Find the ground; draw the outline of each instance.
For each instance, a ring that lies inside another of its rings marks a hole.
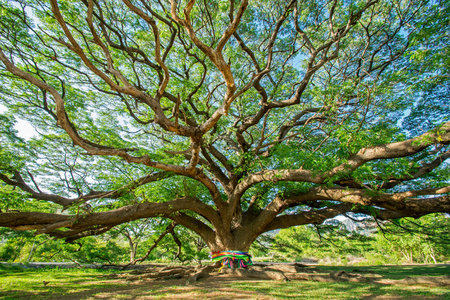
[[[201,277],[187,284],[187,277],[177,278],[181,272],[172,272],[183,268],[190,271],[190,275],[197,274],[199,269],[177,266],[157,266],[145,271],[129,271],[82,269],[24,269],[1,267],[0,272],[0,299],[7,299],[165,299],[334,299],[406,299],[410,300],[421,299],[450,299],[450,265],[417,265],[411,266],[334,267],[326,266],[301,268],[303,272],[297,272],[296,276],[288,271],[284,272],[290,281],[255,279],[227,271]],[[157,274],[163,275],[171,272],[172,276],[161,276],[150,278]],[[351,279],[360,278],[356,282]]]

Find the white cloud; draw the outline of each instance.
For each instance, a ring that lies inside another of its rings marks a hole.
[[[25,139],[28,139],[32,137],[37,135],[37,132],[32,125],[28,121],[21,119],[16,118],[16,124],[14,125],[14,129],[18,131],[18,136]],[[8,110],[7,109],[4,105],[0,104],[0,113],[4,113]]]
[[[14,127],[18,132],[18,136],[24,138],[24,139],[28,139],[37,135],[37,133],[36,131],[31,124],[27,121],[19,119],[17,119],[17,122]]]

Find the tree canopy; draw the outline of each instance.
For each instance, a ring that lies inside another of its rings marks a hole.
[[[264,232],[303,224],[318,224],[340,215],[360,214],[383,220],[450,211],[450,174],[447,161],[450,156],[449,43],[450,2],[446,1],[402,0],[296,0],[285,2],[266,0],[169,1],[165,0],[36,0],[0,1],[0,100],[5,110],[0,116],[0,226],[21,230],[33,230],[70,241],[106,232],[115,226],[138,219],[157,218],[168,219],[200,235],[211,250],[248,250],[253,241]],[[30,121],[37,133],[33,138],[23,140],[13,126],[18,119]]]

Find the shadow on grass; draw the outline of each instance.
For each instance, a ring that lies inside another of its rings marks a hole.
[[[101,281],[104,274],[109,273],[95,270],[63,269],[27,269],[23,270],[7,269],[2,269],[0,275],[0,299],[52,299],[53,295],[59,295],[54,299],[62,299],[69,295],[75,291],[84,291],[95,290],[98,288],[117,288],[118,284],[106,280]]]
[[[238,278],[221,279],[212,277],[201,280],[194,286],[184,286],[185,280],[177,279],[153,281],[148,280],[132,281],[126,281],[122,279],[113,279],[103,276],[112,272],[88,271],[46,270],[21,272],[10,271],[2,272],[0,280],[0,298],[9,300],[18,299],[153,299],[289,299],[404,299],[412,300],[421,299],[450,299],[450,293],[447,287],[439,287],[388,285],[377,283],[332,282],[292,281],[287,283],[270,281],[248,280],[244,281]],[[407,276],[437,276],[448,275],[450,271],[450,265],[417,266],[410,266],[332,267],[317,267],[324,272],[340,270],[351,272],[379,274],[389,279],[401,279]]]
[[[216,282],[212,283],[210,282],[202,284],[198,286],[184,286],[185,280],[183,280],[172,280],[150,281],[144,280],[125,284],[121,283],[111,283],[98,285],[92,284],[84,286],[82,284],[75,289],[58,286],[49,286],[45,288],[38,288],[32,292],[28,290],[14,290],[6,292],[0,292],[0,298],[5,300],[28,299],[46,299],[51,300],[62,299],[66,300],[79,299],[165,299],[222,299],[273,299],[273,297],[264,295],[254,291],[234,288],[229,285]]]
[[[408,276],[412,277],[415,276],[441,276],[450,274],[450,265],[446,264],[440,264],[436,265],[395,265],[391,266],[387,265],[379,266],[321,266],[317,268],[325,271],[327,270],[331,271],[344,270],[348,272],[365,274],[363,273],[372,273],[379,274],[388,279],[402,279]]]
[[[256,282],[250,283],[241,283],[231,284],[234,288],[257,292],[268,296],[272,299],[368,299],[407,299],[411,300],[428,299],[440,299],[438,300],[450,299],[450,293],[447,289],[440,287],[436,288],[432,288],[416,286],[396,286],[373,283],[348,283],[350,282],[332,283],[299,281],[295,282],[281,283],[278,284],[272,283],[267,286],[267,283]]]

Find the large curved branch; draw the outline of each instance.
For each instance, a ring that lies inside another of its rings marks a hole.
[[[211,245],[214,241],[215,235],[214,230],[209,227],[202,222],[193,217],[190,216],[182,212],[177,212],[179,213],[172,214],[169,218],[200,235],[203,240],[207,243]],[[222,227],[215,227],[216,230]]]
[[[310,224],[321,224],[326,220],[335,217],[351,210],[352,205],[347,203],[339,204],[334,206],[318,210],[316,210],[290,215],[282,215],[275,218],[264,228],[262,232],[265,232],[277,229],[286,228],[293,226],[303,225]]]
[[[270,109],[287,107],[298,104],[302,95],[314,74],[327,63],[337,58],[338,57],[340,42],[349,32],[352,27],[356,25],[364,12],[372,6],[376,4],[380,0],[376,0],[372,1],[368,1],[364,7],[357,11],[351,13],[346,25],[342,26],[334,31],[332,27],[330,29],[332,37],[316,49],[310,45],[311,49],[307,68],[301,82],[300,80],[294,94],[291,98],[279,101],[274,101],[266,103],[261,103],[262,107],[255,115],[246,119],[238,129],[236,134],[241,141],[240,144],[245,146],[245,142],[243,140],[242,133],[252,126],[257,124],[266,114]],[[328,54],[329,50],[335,45],[335,49],[329,56]],[[279,26],[281,26],[284,16],[279,19]],[[258,91],[262,91],[260,87],[255,86]],[[317,61],[319,54],[323,56]],[[290,8],[294,2],[294,1],[289,4]],[[268,62],[268,67],[270,64],[270,59]]]
[[[264,228],[263,233],[271,230],[306,224],[319,224],[328,219],[339,215],[349,211],[371,215],[377,218],[385,220],[406,217],[412,217],[417,218],[430,213],[446,213],[450,211],[450,196],[446,195],[439,197],[434,197],[423,199],[405,199],[400,203],[396,201],[395,205],[385,199],[381,203],[379,198],[374,202],[379,204],[374,207],[367,205],[374,205],[372,202],[367,203],[367,197],[362,196],[361,193],[355,193],[352,196],[348,195],[335,198],[348,201],[352,203],[343,203],[324,209],[290,215],[283,215],[275,218]],[[440,191],[450,193],[450,186]],[[418,194],[425,193],[425,191],[410,192],[410,194]],[[361,204],[361,206],[353,206],[356,204]],[[393,196],[389,197],[389,199],[396,198]],[[436,188],[435,192],[439,192]],[[351,202],[349,198],[353,198]],[[427,192],[431,192],[429,189]]]
[[[268,181],[274,182],[281,181],[299,181],[323,184],[327,179],[337,174],[344,176],[370,160],[379,159],[385,159],[403,157],[415,154],[431,145],[438,143],[450,143],[450,122],[448,122],[433,132],[429,132],[415,138],[406,141],[376,146],[362,149],[352,156],[343,164],[334,168],[329,172],[323,175],[319,175],[312,171],[303,169],[289,170],[272,170],[262,171],[250,175],[242,180],[236,187],[233,194],[228,198],[229,206],[227,212],[222,216],[226,222],[231,221],[234,212],[242,196],[247,189],[256,184],[261,182]]]
[[[257,236],[262,232],[280,228],[285,228],[296,225],[309,224],[313,223],[317,224],[344,212],[358,210],[369,214],[375,210],[383,218],[395,218],[395,216],[401,216],[418,217],[429,213],[446,212],[450,211],[450,195],[444,195],[450,193],[450,186],[438,188],[418,190],[414,190],[405,192],[392,194],[378,193],[371,191],[360,189],[353,189],[337,187],[332,188],[322,187],[316,187],[310,188],[308,192],[286,197],[278,196],[255,216],[247,215],[248,223],[244,229]],[[287,207],[292,207],[320,200],[324,200],[341,202],[342,203],[325,209],[279,216]],[[429,196],[426,198],[416,198],[414,197]]]
[[[338,187],[329,188],[325,186],[310,188],[307,193],[291,197],[287,201],[291,203],[295,203],[306,200],[309,201],[315,198],[317,200],[331,200],[362,205],[375,205],[384,207],[395,210],[408,209],[408,205],[412,205],[411,208],[418,202],[422,201],[426,202],[427,199],[413,198],[414,197],[422,196],[439,195],[450,193],[450,186],[444,187],[415,190],[390,194],[368,190],[360,189],[354,189]]]
[[[155,59],[164,72],[164,76],[157,93],[156,100],[160,99],[164,93],[170,78],[169,71],[161,56],[161,44],[159,34],[159,30],[154,20],[137,7],[132,4],[129,0],[122,0],[127,6],[132,11],[148,23],[152,29],[155,40]]]
[[[409,191],[391,194],[383,193],[360,189],[354,189],[335,187],[334,188],[320,187],[311,188],[305,195],[301,194],[286,201],[293,203],[300,201],[304,202],[304,197],[320,200],[331,200],[366,206],[373,206],[373,205],[395,211],[402,211],[417,212],[421,211],[438,212],[446,212],[450,211],[450,196],[445,196],[436,197],[434,196],[450,193],[450,186],[443,187]],[[428,198],[416,198],[414,197],[428,196]]]
[[[107,83],[115,90],[120,92],[124,92],[131,87],[129,83],[124,87],[118,85],[109,77],[95,66],[88,58],[79,44],[75,39],[69,29],[59,9],[59,6],[57,0],[51,0],[52,11],[57,21],[60,25],[64,32],[66,37],[69,39],[71,45],[67,44],[69,49],[77,53],[77,54],[88,68]],[[92,2],[90,6],[92,10]]]
[[[9,72],[18,77],[25,80],[38,87],[48,92],[53,96],[56,106],[56,114],[58,123],[67,133],[74,143],[91,153],[95,152],[104,153],[104,155],[119,155],[117,154],[127,155],[127,149],[118,149],[95,144],[80,137],[76,129],[72,125],[65,111],[64,100],[57,90],[53,87],[29,73],[18,68],[9,60],[0,48],[0,59],[6,67]]]
[[[315,183],[319,184],[324,183],[326,179],[338,174],[344,177],[365,163],[377,159],[389,159],[410,156],[417,153],[434,144],[450,144],[450,121],[432,131],[426,133],[414,138],[404,141],[364,148],[360,150],[355,154],[351,155],[345,162],[335,167],[327,173],[320,175],[315,172],[301,168],[299,169],[267,170],[258,172],[250,175],[245,178],[237,185],[234,195],[238,198],[250,187],[258,183],[266,181],[274,182],[281,181],[299,181]]]
[[[128,184],[118,189],[110,191],[91,191],[87,194],[81,195],[76,198],[69,198],[57,195],[45,193],[41,191],[36,191],[29,186],[22,177],[18,171],[14,171],[13,180],[3,174],[0,174],[0,179],[9,185],[20,188],[22,190],[30,194],[30,197],[34,199],[48,201],[67,207],[74,204],[82,202],[86,202],[90,200],[107,198],[110,199],[116,199],[122,196],[123,194],[133,190],[143,185],[166,178],[173,176],[173,174],[162,172],[146,176],[139,178]]]
[[[184,11],[185,19],[180,18],[177,13],[177,3],[175,0],[171,0],[171,14],[173,19],[184,27],[190,38],[198,48],[206,55],[217,68],[222,75],[226,83],[227,88],[222,105],[211,115],[211,117],[202,124],[199,129],[204,134],[214,127],[222,116],[228,114],[228,112],[232,103],[236,98],[234,94],[237,88],[235,82],[229,63],[226,62],[222,54],[223,47],[236,30],[248,4],[248,0],[243,0],[236,16],[223,34],[215,50],[214,49],[204,44],[197,36],[190,20],[190,13],[196,0],[189,1]]]
[[[71,50],[75,52],[82,60],[85,65],[95,74],[107,83],[115,91],[135,97],[137,99],[141,100],[148,105],[155,113],[155,120],[163,129],[185,136],[189,136],[191,137],[198,134],[198,130],[194,128],[177,124],[168,120],[158,100],[165,89],[160,89],[167,83],[169,77],[165,76],[156,98],[154,98],[130,84],[122,74],[113,68],[112,61],[106,46],[101,41],[93,30],[93,26],[90,19],[88,22],[93,33],[95,42],[99,44],[105,53],[108,61],[108,72],[109,72],[119,77],[124,85],[122,86],[118,84],[107,75],[96,67],[89,59],[84,52],[83,48],[79,44],[73,36],[66,23],[59,9],[57,0],[51,0],[53,14],[63,30],[70,43],[65,45]],[[88,12],[92,19],[92,5],[90,3]],[[160,58],[160,63],[164,64],[161,59]]]
[[[283,14],[278,18],[267,45],[267,57],[266,64],[263,70],[261,70],[255,58],[253,53],[244,43],[236,32],[235,36],[241,48],[250,56],[255,67],[258,72],[252,84],[252,85],[261,96],[262,100],[260,101],[261,109],[252,117],[244,121],[242,125],[237,129],[236,134],[237,140],[244,152],[248,150],[249,146],[245,140],[243,133],[250,127],[258,123],[270,110],[270,109],[267,105],[268,96],[266,90],[261,86],[260,82],[265,75],[270,72],[273,58],[273,53],[275,42],[278,36],[281,27],[287,18],[293,5],[297,1],[293,0],[286,6]]]
[[[248,5],[248,0],[243,0],[240,6],[236,15],[231,21],[232,21],[227,28],[218,42],[217,47],[216,45],[216,50],[219,56],[222,56],[222,51],[225,45],[231,36],[235,33],[245,11]]]
[[[211,157],[205,147],[201,147],[202,153],[206,160],[204,164],[204,165],[208,167],[209,169],[225,188],[227,188],[228,184],[230,183],[230,179],[223,173],[221,169],[215,162]]]
[[[98,228],[110,228],[117,225],[138,219],[161,216],[173,219],[186,226],[194,222],[192,217],[184,217],[179,211],[187,209],[195,212],[204,217],[214,225],[220,226],[220,219],[216,211],[196,198],[192,197],[185,197],[170,201],[159,203],[154,203],[146,202],[127,206],[114,210],[83,215],[68,215],[45,213],[27,212],[5,213],[0,213],[0,226],[7,227],[17,230],[30,230],[37,229],[39,233],[51,233],[69,237],[74,234],[78,234]],[[59,228],[69,228],[62,232],[56,231]],[[201,222],[197,221],[194,225],[198,227]],[[210,228],[202,223],[204,228]]]
[[[20,174],[16,171],[14,171],[13,180],[4,174],[0,174],[0,179],[8,185],[19,188],[24,191],[30,194],[30,197],[35,199],[49,201],[63,206],[67,206],[73,203],[76,200],[56,195],[49,194],[41,192],[42,191],[37,192],[27,185]],[[87,196],[89,195],[84,195]]]
[[[346,162],[334,168],[324,176],[329,177],[336,175],[334,174],[348,173],[356,169],[365,163],[372,160],[397,158],[409,156],[417,153],[434,144],[450,144],[450,122],[448,122],[432,131],[411,139],[400,142],[380,145],[361,149],[356,153],[350,156]]]
[[[384,211],[389,211],[393,216],[396,211],[398,215],[416,217],[431,213],[446,212],[450,211],[450,196],[445,194],[450,194],[450,186],[447,187],[433,188],[418,190],[413,190],[405,192],[390,194],[359,189],[354,189],[335,187],[334,188],[320,187],[311,188],[308,192],[284,199],[286,206],[293,206],[315,200],[326,200],[337,201],[349,204],[360,209],[364,207],[379,207],[375,210]],[[422,196],[428,196],[425,198]],[[367,209],[369,212],[371,209]]]
[[[412,173],[402,177],[394,177],[386,181],[381,184],[380,189],[389,189],[394,187],[403,182],[419,178],[429,173],[441,165],[446,160],[450,158],[450,150],[443,153],[431,162],[427,163],[423,163],[420,168],[417,169]]]
[[[130,163],[142,164],[150,167],[191,177],[203,183],[211,193],[216,205],[220,207],[222,201],[216,185],[205,175],[201,169],[195,168],[194,164],[187,167],[175,165],[170,165],[158,162],[152,161],[148,155],[136,157],[129,154],[130,149],[120,149],[103,146],[91,142],[81,137],[71,123],[65,111],[64,104],[64,100],[55,88],[45,82],[26,72],[16,67],[4,54],[0,49],[0,59],[5,65],[9,72],[49,92],[54,98],[56,105],[56,114],[58,118],[58,123],[66,132],[75,144],[86,150],[88,155],[109,156],[118,156]],[[193,154],[198,153],[199,145],[193,149]]]

